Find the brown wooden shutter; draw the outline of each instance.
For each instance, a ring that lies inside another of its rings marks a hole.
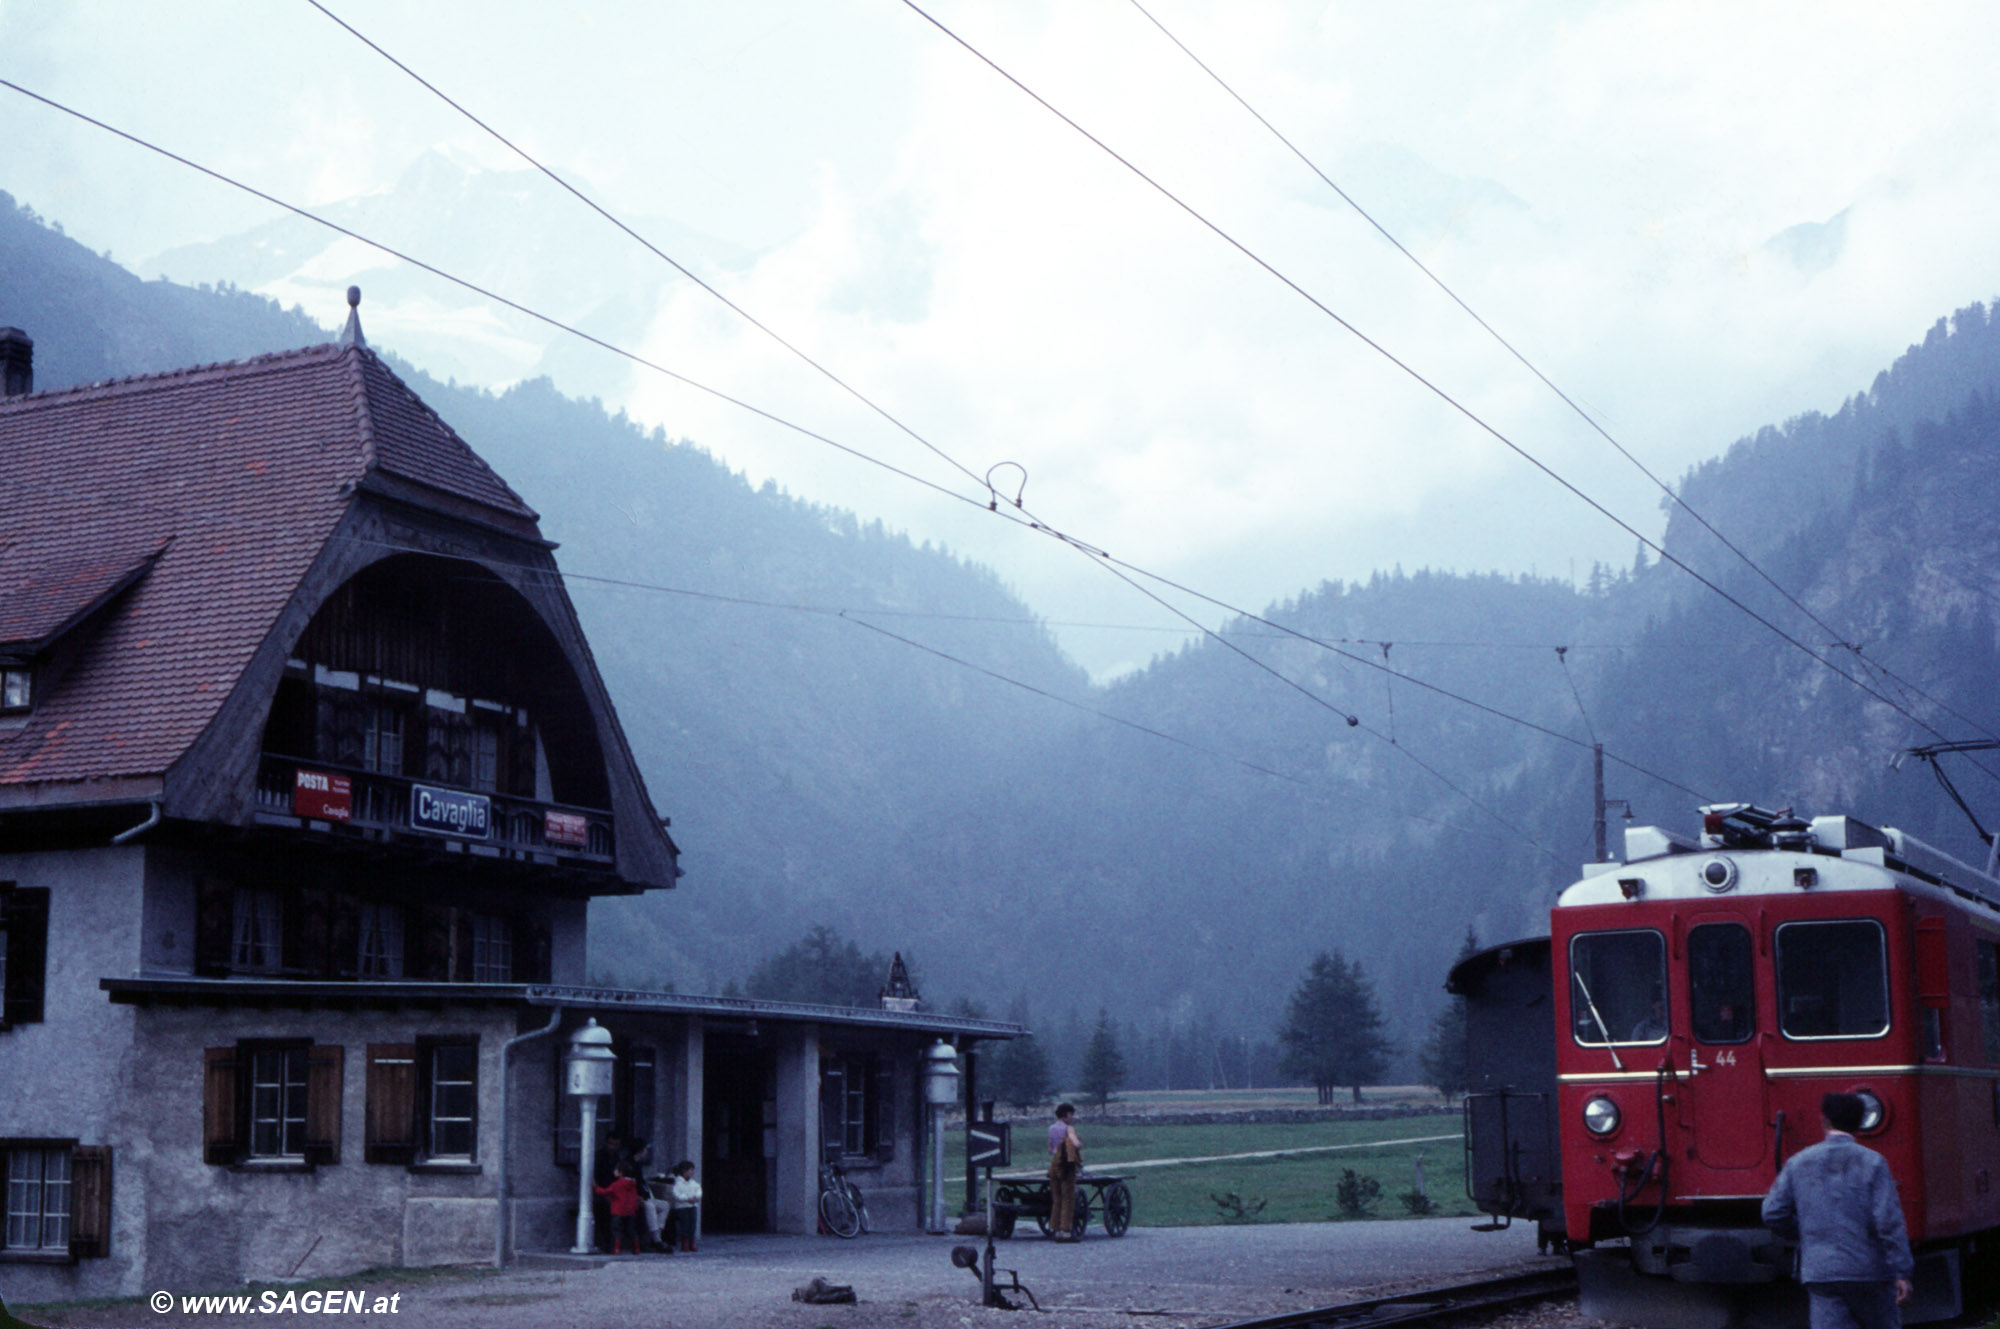
[[[205,976],[223,976],[230,971],[235,886],[228,878],[212,875],[198,877],[196,888],[195,966],[197,974]]]
[[[0,893],[0,911],[4,911],[5,973],[4,1005],[0,1007],[0,1027],[43,1021],[49,905],[48,888],[17,888]]]
[[[240,1161],[243,1149],[243,1121],[239,1106],[240,1062],[238,1048],[232,1047],[206,1049],[205,1057],[203,1113],[204,1125],[204,1162],[217,1165],[230,1165]]]
[[[337,1045],[313,1045],[308,1054],[305,1138],[303,1153],[307,1162],[317,1164],[335,1164],[339,1162],[344,1081],[344,1047]]]
[[[74,1258],[107,1257],[110,1253],[112,1152],[109,1146],[77,1146],[72,1150],[71,1171],[71,1253]]]
[[[413,1045],[371,1045],[367,1049],[366,1092],[365,1161],[372,1163],[412,1163],[417,1154],[417,1047]]]
[[[874,1058],[871,1104],[874,1111],[874,1153],[879,1162],[888,1163],[895,1159],[895,1059],[891,1056],[881,1055]]]

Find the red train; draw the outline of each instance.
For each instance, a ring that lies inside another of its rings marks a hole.
[[[2000,881],[1900,834],[1839,816],[1804,820],[1735,803],[1705,808],[1698,842],[1651,827],[1627,831],[1627,862],[1591,865],[1554,907],[1546,955],[1548,1004],[1525,1000],[1499,976],[1533,969],[1535,942],[1494,949],[1461,963],[1451,982],[1490,1023],[1475,1043],[1475,1090],[1467,1102],[1468,1186],[1491,1213],[1534,1218],[1569,1243],[1584,1281],[1585,1311],[1640,1324],[1723,1324],[1763,1301],[1767,1318],[1789,1319],[1795,1253],[1759,1222],[1759,1203],[1785,1157],[1822,1137],[1817,1104],[1828,1089],[1860,1094],[1870,1110],[1859,1137],[1891,1161],[1920,1261],[1908,1323],[1957,1315],[1967,1279],[2000,1263]],[[1522,1047],[1554,1032],[1553,1085],[1512,1072],[1538,1060]],[[1527,1186],[1522,1161],[1548,1154],[1552,1136],[1560,1179]],[[1492,1021],[1516,1025],[1510,1039]]]

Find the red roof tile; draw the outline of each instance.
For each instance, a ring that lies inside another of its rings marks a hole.
[[[366,348],[328,346],[0,401],[0,642],[37,640],[139,571],[60,677],[37,681],[36,705],[24,723],[0,727],[0,785],[163,775],[214,717],[370,471],[379,470],[489,509],[519,529],[535,515],[465,443]]]

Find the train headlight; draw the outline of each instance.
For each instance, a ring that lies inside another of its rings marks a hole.
[[[1706,889],[1714,893],[1728,892],[1736,884],[1738,875],[1736,865],[1727,857],[1713,857],[1703,864],[1700,870],[1700,879]]]
[[[1854,1096],[1860,1099],[1863,1106],[1863,1114],[1856,1133],[1867,1134],[1879,1130],[1886,1122],[1887,1109],[1883,1101],[1873,1092],[1867,1089],[1857,1090]]]
[[[1618,1107],[1612,1099],[1602,1096],[1596,1096],[1587,1101],[1583,1108],[1582,1119],[1586,1130],[1597,1137],[1608,1137],[1615,1133],[1620,1125],[1621,1115]]]

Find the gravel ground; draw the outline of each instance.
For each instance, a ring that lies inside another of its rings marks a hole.
[[[950,1247],[978,1239],[876,1234],[847,1243],[826,1238],[761,1236],[709,1238],[698,1255],[632,1257],[592,1268],[584,1262],[506,1271],[381,1272],[340,1283],[377,1297],[400,1293],[397,1313],[320,1316],[321,1323],[438,1326],[442,1329],[543,1329],[548,1326],[685,1329],[874,1329],[1019,1329],[1042,1318],[982,1308],[975,1278],[949,1264]],[[1058,1245],[1033,1236],[998,1243],[996,1264],[1014,1270],[1064,1329],[1203,1326],[1557,1261],[1536,1255],[1531,1229],[1474,1234],[1465,1218],[1132,1230],[1120,1240],[1094,1235],[1079,1245]],[[32,1324],[97,1329],[270,1325],[269,1315],[154,1313],[143,1301],[108,1307],[20,1308]],[[791,1301],[791,1291],[817,1276],[855,1288],[859,1304],[816,1306]],[[1507,1321],[1508,1329],[1595,1329],[1595,1323],[1547,1309]]]

